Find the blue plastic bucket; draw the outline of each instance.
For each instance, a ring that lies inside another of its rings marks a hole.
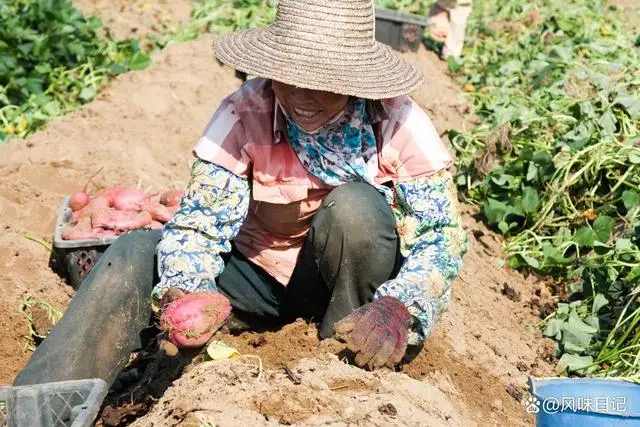
[[[524,403],[527,412],[536,414],[536,427],[568,427],[578,426],[601,427],[623,427],[640,426],[640,385],[626,381],[610,379],[582,379],[554,378],[534,380],[530,377],[529,382],[532,397]]]

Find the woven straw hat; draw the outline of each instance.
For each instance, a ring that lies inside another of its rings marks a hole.
[[[319,90],[371,99],[391,98],[411,92],[423,83],[423,75],[413,64],[395,55],[389,47],[375,40],[375,16],[373,0],[279,0],[275,22],[270,26],[237,32],[218,38],[215,43],[214,51],[220,61],[250,75],[266,78],[308,89]]]

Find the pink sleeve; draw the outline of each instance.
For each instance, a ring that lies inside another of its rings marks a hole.
[[[439,136],[437,130],[428,116],[416,103],[407,97],[401,97],[391,101],[386,107],[396,110],[391,115],[392,119],[386,123],[386,129],[382,129],[383,145],[381,153],[386,162],[392,165],[395,170],[396,180],[401,181],[429,176],[437,172],[450,167],[453,163],[452,156]]]
[[[232,99],[228,96],[222,103],[207,125],[200,139],[194,148],[194,155],[202,160],[216,164],[241,177],[248,178],[250,162],[246,149],[247,140],[243,125]]]

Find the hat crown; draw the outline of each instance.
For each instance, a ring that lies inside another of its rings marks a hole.
[[[375,42],[374,30],[375,26],[375,12],[373,0],[279,0],[275,22],[271,29],[276,36],[303,43],[324,44],[328,50],[337,51],[347,51],[352,49],[371,48]]]

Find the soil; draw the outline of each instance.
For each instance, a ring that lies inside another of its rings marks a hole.
[[[464,206],[464,218],[471,248],[455,286],[452,304],[422,352],[399,372],[368,372],[344,363],[341,343],[331,340],[320,342],[314,325],[299,321],[280,330],[236,335],[219,333],[217,338],[237,348],[243,357],[229,361],[205,362],[197,355],[166,356],[156,343],[133,358],[127,372],[110,396],[100,421],[105,425],[124,425],[137,418],[136,425],[196,425],[201,421],[224,424],[274,425],[278,422],[312,424],[350,422],[371,425],[532,425],[520,402],[528,375],[544,376],[552,373],[554,345],[533,331],[541,306],[551,300],[548,283],[533,277],[525,277],[500,265],[502,241],[477,220],[475,208]],[[211,35],[189,42],[173,44],[154,56],[150,69],[119,76],[99,98],[79,110],[49,123],[47,127],[25,140],[16,140],[0,147],[0,291],[0,325],[4,333],[0,343],[0,384],[9,384],[27,360],[33,347],[27,315],[20,310],[20,299],[28,297],[64,308],[74,292],[49,266],[55,213],[64,196],[81,187],[99,168],[104,168],[90,186],[90,191],[117,183],[151,189],[186,186],[193,145],[220,101],[240,84],[233,71],[218,64],[211,55]],[[425,71],[426,84],[411,96],[429,113],[440,132],[471,127],[474,120],[457,87],[446,74],[446,65],[422,48],[416,53],[403,54]],[[154,32],[147,10],[156,8],[173,14],[177,23],[188,16],[188,2],[82,1],[76,2],[86,10],[97,12],[116,34]],[[48,326],[37,322],[38,333]]]

